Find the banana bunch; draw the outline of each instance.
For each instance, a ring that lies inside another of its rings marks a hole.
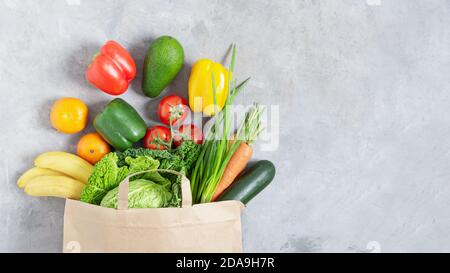
[[[64,152],[47,152],[38,156],[34,161],[35,166],[27,171],[18,179],[17,184],[20,188],[23,188],[26,194],[33,196],[50,196],[74,199],[79,199],[82,190],[93,170],[93,166],[83,159],[73,154]]]

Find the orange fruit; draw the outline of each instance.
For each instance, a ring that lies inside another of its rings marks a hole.
[[[82,158],[93,164],[97,163],[103,156],[110,152],[110,148],[107,142],[97,133],[89,133],[81,137],[77,145],[77,154]]]
[[[88,114],[88,108],[80,99],[74,98],[61,98],[54,103],[51,109],[50,119],[53,127],[57,130],[64,133],[70,134],[77,133],[81,131],[86,127]]]

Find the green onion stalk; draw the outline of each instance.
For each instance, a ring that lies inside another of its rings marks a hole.
[[[211,201],[212,197],[229,161],[236,150],[243,141],[252,137],[256,138],[261,130],[260,119],[262,111],[260,107],[256,106],[249,112],[237,131],[236,137],[230,140],[231,132],[230,108],[232,105],[237,94],[243,89],[249,78],[237,85],[235,80],[232,78],[236,55],[236,48],[233,44],[228,81],[228,95],[224,106],[221,112],[219,112],[216,101],[216,88],[214,75],[212,74],[212,80],[215,120],[203,143],[199,157],[191,174],[191,185],[192,195],[194,203],[206,203]]]

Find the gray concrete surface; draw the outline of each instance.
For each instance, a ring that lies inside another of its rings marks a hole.
[[[279,171],[273,184],[250,203],[243,216],[243,237],[245,252],[285,252],[450,251],[450,183],[450,50],[450,1],[373,0],[319,1],[117,1],[34,1],[2,0],[0,4],[0,88],[2,97],[0,109],[0,251],[61,252],[64,200],[52,198],[33,198],[25,195],[15,184],[19,174],[31,166],[33,158],[41,152],[52,150],[74,151],[79,135],[63,135],[52,129],[49,122],[49,108],[55,99],[66,96],[80,97],[89,104],[92,118],[110,97],[88,85],[84,78],[84,71],[90,58],[107,39],[115,39],[131,50],[141,70],[145,51],[150,41],[159,35],[168,34],[178,38],[186,51],[186,66],[166,92],[185,94],[190,65],[201,56],[221,60],[231,42],[238,44],[237,74],[241,79],[251,75],[252,81],[238,102],[245,103],[257,101],[263,104],[280,106],[280,146],[274,151],[263,151],[257,144],[255,158],[266,158],[274,161]],[[141,74],[123,97],[140,110],[151,125],[157,100],[150,101],[140,93]]]

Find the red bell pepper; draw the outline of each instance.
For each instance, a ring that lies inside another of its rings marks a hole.
[[[86,72],[86,77],[88,81],[101,90],[111,95],[119,95],[124,93],[128,89],[129,83],[136,77],[136,66],[135,62],[127,50],[115,41],[108,41],[103,46],[98,54],[94,56],[94,57]]]

